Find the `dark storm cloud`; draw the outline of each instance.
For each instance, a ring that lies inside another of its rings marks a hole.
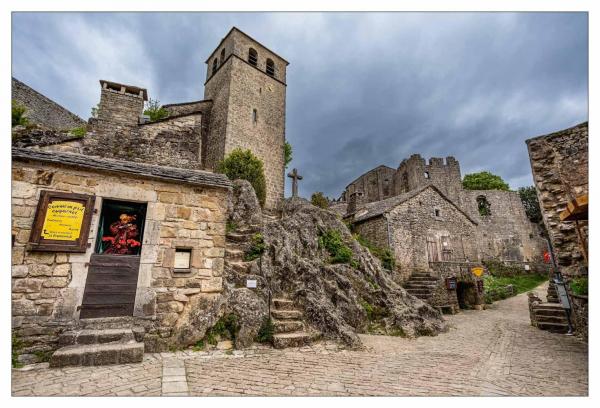
[[[152,98],[168,103],[202,99],[206,71],[204,60],[233,24],[291,61],[288,71],[286,138],[294,145],[294,166],[305,176],[299,187],[301,195],[308,196],[316,190],[337,197],[347,183],[364,172],[382,163],[395,168],[402,159],[415,152],[427,157],[455,156],[460,162],[463,174],[486,169],[502,176],[514,188],[532,183],[525,139],[587,121],[588,56],[587,15],[582,13],[259,13],[237,14],[209,13],[198,14],[13,14],[13,75],[85,118],[99,99],[98,79],[108,79],[147,87]]]

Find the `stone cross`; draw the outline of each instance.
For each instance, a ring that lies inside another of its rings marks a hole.
[[[292,197],[298,197],[298,180],[302,180],[303,177],[299,175],[297,170],[295,167],[287,176],[291,178],[292,178]]]

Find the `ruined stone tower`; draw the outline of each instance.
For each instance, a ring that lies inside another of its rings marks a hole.
[[[284,196],[284,169],[286,69],[288,62],[250,37],[234,27],[226,35],[206,61],[207,69],[204,98],[213,101],[210,122],[210,130],[203,157],[205,167],[214,169],[220,160],[236,148],[249,149],[263,161],[267,187],[265,207],[269,209],[274,209]]]
[[[428,165],[419,154],[413,154],[410,158],[403,160],[400,164],[394,177],[395,195],[410,191],[428,184],[432,184],[439,188],[446,196],[455,201],[458,201],[462,186],[459,162],[454,157],[450,156],[446,157],[445,162],[443,158],[430,158]]]

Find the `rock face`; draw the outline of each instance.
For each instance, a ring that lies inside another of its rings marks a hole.
[[[410,337],[422,335],[434,335],[446,329],[446,324],[438,311],[411,295],[393,281],[390,275],[368,251],[355,241],[347,227],[334,212],[317,208],[304,199],[294,198],[283,202],[281,219],[267,220],[262,227],[262,233],[266,248],[261,261],[256,259],[250,269],[243,270],[225,267],[226,280],[231,291],[236,291],[235,282],[243,281],[247,275],[258,281],[257,289],[252,290],[252,294],[268,302],[270,292],[271,298],[284,297],[292,300],[302,309],[307,323],[327,338],[340,340],[351,346],[358,347],[362,344],[356,333],[371,331]],[[261,211],[254,205],[253,190],[244,182],[236,181],[231,207],[230,219],[241,225],[255,224],[256,219],[249,220]],[[319,236],[330,230],[338,231],[345,244],[353,251],[353,264],[329,264],[329,253],[318,245]],[[228,307],[236,307],[234,302]]]

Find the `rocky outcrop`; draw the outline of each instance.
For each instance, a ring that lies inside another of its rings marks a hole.
[[[281,219],[263,218],[262,235],[267,248],[262,257],[253,261],[251,267],[245,269],[224,267],[228,289],[232,294],[241,289],[241,283],[247,278],[257,279],[258,286],[251,293],[267,302],[270,298],[282,297],[292,300],[303,312],[306,322],[326,338],[339,340],[351,346],[360,347],[361,343],[357,333],[369,331],[411,337],[422,335],[434,335],[446,329],[446,325],[439,312],[422,301],[410,295],[392,280],[390,273],[381,267],[380,262],[355,240],[346,226],[335,213],[315,207],[306,200],[295,198],[283,202]],[[230,209],[230,219],[238,226],[256,225],[260,208],[249,183],[236,181]],[[351,250],[353,255],[351,264],[329,264],[329,253],[319,245],[319,236],[330,230],[338,231],[343,241]],[[259,328],[242,319],[241,326],[249,333]],[[229,308],[237,307],[235,298],[230,297]]]

